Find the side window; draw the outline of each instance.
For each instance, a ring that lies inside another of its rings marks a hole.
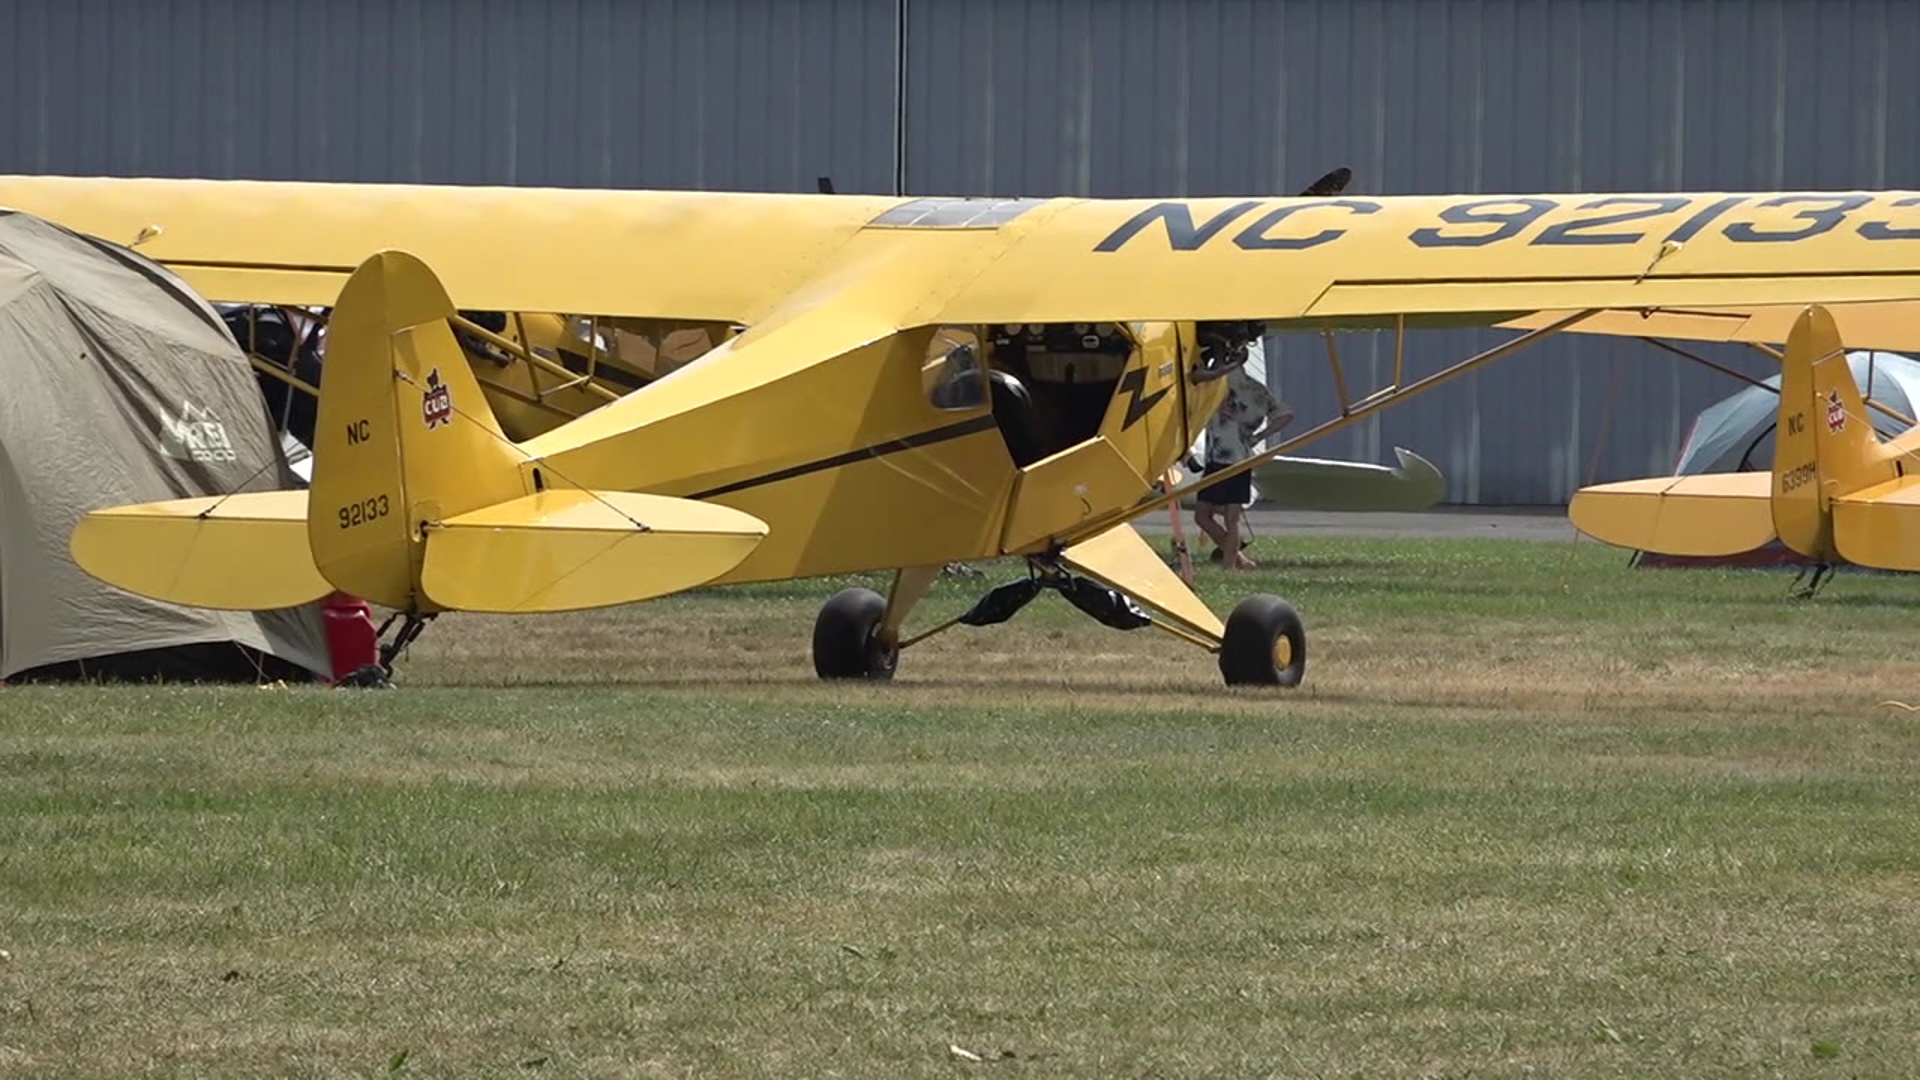
[[[979,337],[972,331],[944,326],[934,334],[929,345],[927,357],[922,366],[922,385],[930,403],[937,409],[955,411],[978,409],[987,404],[986,368],[981,352]]]

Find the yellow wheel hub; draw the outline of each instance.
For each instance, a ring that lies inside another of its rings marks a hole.
[[[1276,639],[1272,650],[1274,663],[1277,669],[1285,669],[1291,662],[1293,651],[1290,639],[1283,635]]]

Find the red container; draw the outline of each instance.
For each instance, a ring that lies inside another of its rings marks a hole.
[[[332,680],[336,682],[362,667],[378,663],[377,628],[372,617],[371,607],[366,601],[336,590],[322,601],[322,610],[332,672]]]

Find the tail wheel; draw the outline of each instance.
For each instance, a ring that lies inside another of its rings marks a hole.
[[[873,590],[857,587],[846,589],[830,597],[823,605],[815,621],[812,643],[812,654],[816,674],[823,679],[892,679],[897,662],[898,647],[880,640],[878,634],[886,609],[886,599]]]
[[[1235,607],[1227,619],[1218,665],[1227,685],[1260,685],[1297,686],[1303,678],[1307,655],[1305,629],[1295,609],[1279,597],[1261,594],[1248,597]]]

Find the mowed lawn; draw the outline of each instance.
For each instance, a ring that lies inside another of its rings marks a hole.
[[[1154,631],[1097,627],[1049,593],[1003,628],[952,631],[907,651],[892,685],[821,686],[806,658],[812,612],[839,580],[704,592],[619,611],[527,620],[448,617],[427,631],[391,692],[266,689],[7,688],[0,704],[0,1076],[877,1077],[1912,1077],[1920,1062],[1920,711],[1920,662],[1913,647],[1920,579],[1843,574],[1812,602],[1788,599],[1789,573],[1630,571],[1621,553],[1590,543],[1261,539],[1259,575],[1203,570],[1202,590],[1221,612],[1252,588],[1295,598],[1312,634],[1307,684],[1296,691],[1225,692],[1211,657]],[[915,623],[950,617],[1014,568],[989,565],[986,578],[943,581]]]

